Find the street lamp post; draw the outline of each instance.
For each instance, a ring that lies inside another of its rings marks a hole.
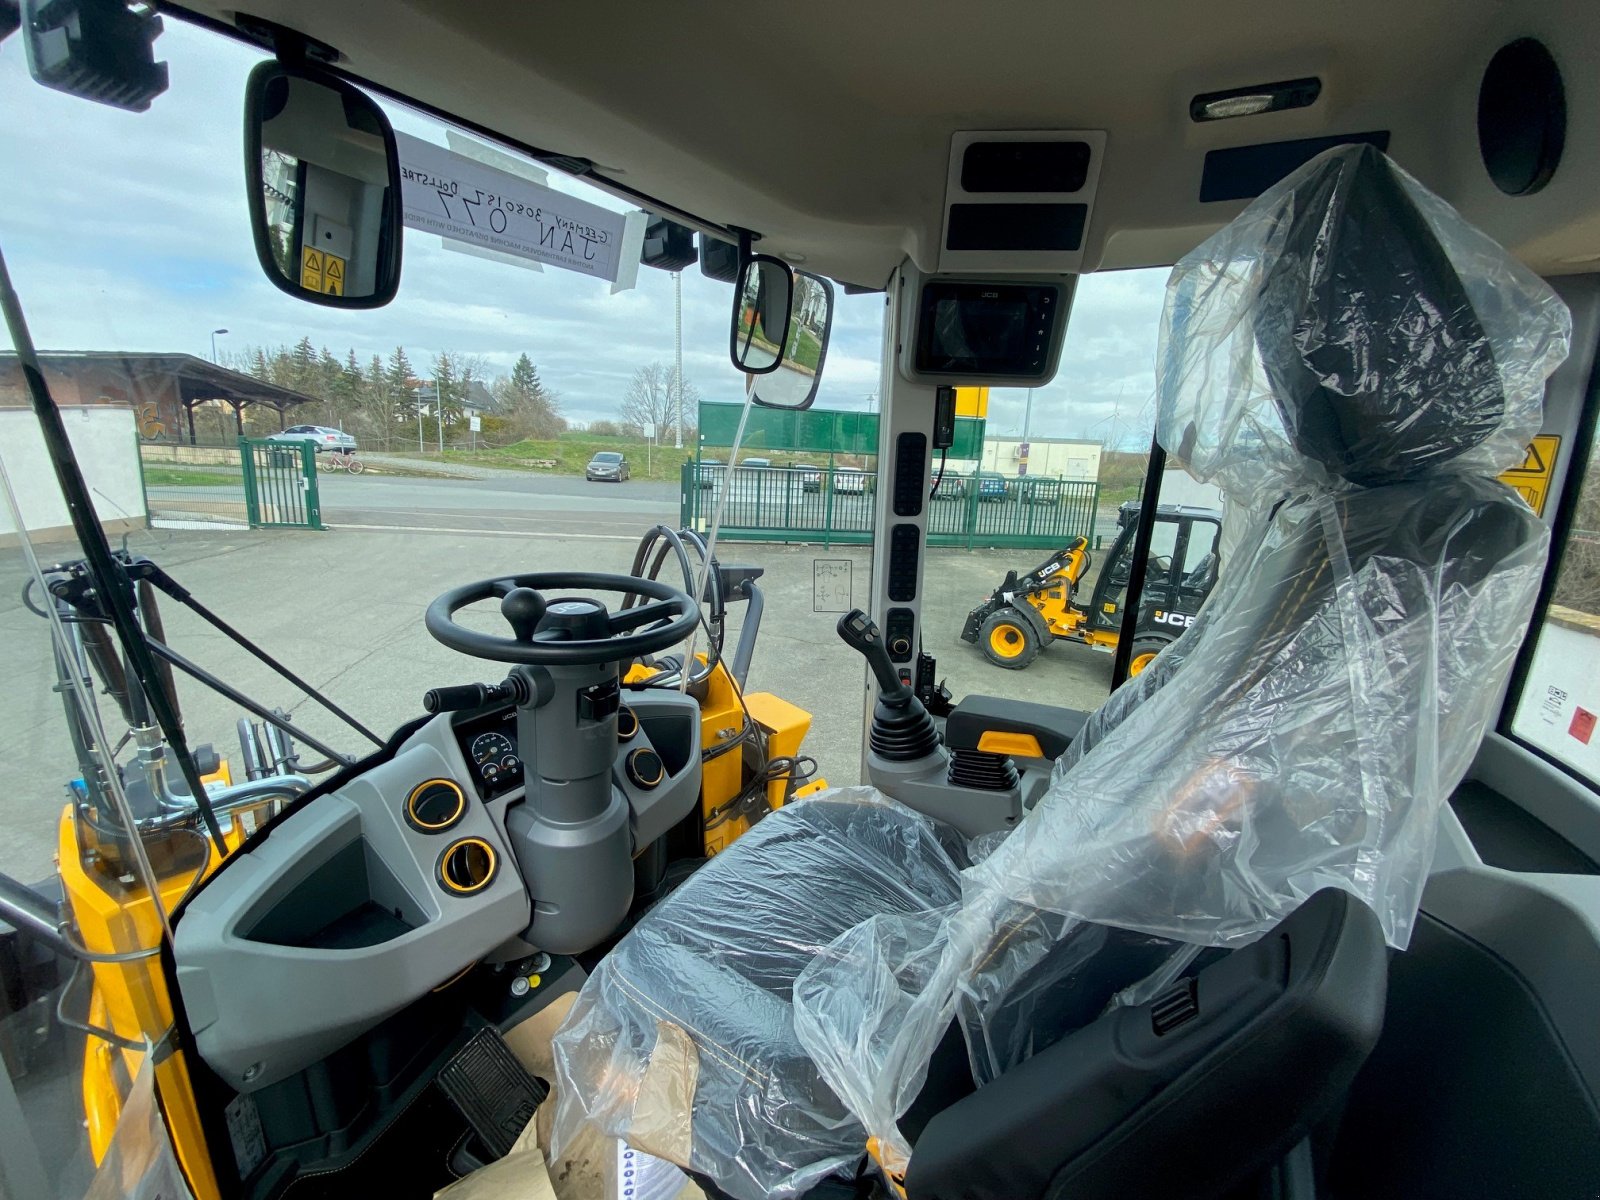
[[[225,328],[219,328],[211,331],[211,359],[214,364],[219,363],[216,340],[219,335],[227,335],[230,331]]]

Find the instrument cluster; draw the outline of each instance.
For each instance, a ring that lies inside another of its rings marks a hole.
[[[463,753],[470,765],[480,791],[485,798],[491,798],[522,785],[524,768],[518,749],[516,711],[513,706],[459,723],[455,730]]]

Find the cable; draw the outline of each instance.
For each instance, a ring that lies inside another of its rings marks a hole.
[[[930,500],[936,497],[945,471],[949,452],[947,447],[941,450],[941,458],[938,473],[933,482],[930,492]]]
[[[84,960],[75,961],[71,975],[59,995],[55,1008],[56,1021],[64,1027],[107,1042],[118,1048],[143,1053],[149,1048],[147,1043],[126,1038],[108,1029],[104,1029],[69,1017],[65,1011],[66,1002],[81,976]]]

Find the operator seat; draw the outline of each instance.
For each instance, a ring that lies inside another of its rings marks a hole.
[[[1333,149],[1284,180],[1174,269],[1162,331],[1158,433],[1170,453],[1250,510],[1253,529],[1190,631],[1099,708],[1060,759],[1050,791],[999,846],[974,842],[972,859],[929,819],[858,788],[783,808],[681,886],[599,964],[557,1039],[558,1147],[586,1122],[683,1165],[740,1199],[797,1194],[832,1172],[855,1170],[868,1146],[894,1176],[905,1170],[905,1115],[955,1023],[965,1032],[972,1079],[941,1097],[902,1177],[911,1197],[1216,1196],[1281,1155],[1331,1107],[1377,1037],[1385,988],[1384,940],[1403,948],[1417,911],[1438,812],[1483,736],[1531,610],[1549,539],[1532,511],[1491,476],[1517,460],[1538,424],[1543,381],[1565,355],[1568,319],[1555,295],[1372,148]],[[1243,980],[1276,980],[1272,998],[1246,999]]]

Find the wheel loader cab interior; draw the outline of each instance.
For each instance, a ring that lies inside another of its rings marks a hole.
[[[672,271],[677,308],[642,289],[582,364],[597,394],[661,313],[696,328],[714,307],[714,343],[634,381],[612,434],[580,398],[561,415],[529,359],[480,397],[485,354],[418,379],[401,346],[360,395],[384,430],[347,512],[420,513],[402,551],[434,573],[410,633],[451,653],[415,716],[386,738],[327,705],[379,747],[297,772],[284,714],[258,705],[242,785],[213,753],[187,754],[180,720],[153,722],[94,595],[130,596],[156,569],[126,552],[51,591],[60,691],[98,682],[126,711],[142,786],[178,746],[190,791],[137,786],[114,867],[161,883],[144,909],[109,900],[95,920],[149,928],[148,961],[71,915],[100,850],[99,766],[84,766],[61,822],[63,922],[0,879],[0,918],[19,912],[92,980],[82,1089],[98,1162],[119,1170],[123,1075],[139,1073],[194,1200],[428,1197],[461,1181],[479,1195],[644,1200],[641,1172],[671,1164],[708,1200],[1328,1200],[1599,1195],[1600,790],[1513,726],[1520,711],[1588,748],[1595,714],[1529,682],[1566,543],[1590,545],[1578,501],[1600,405],[1600,5],[1427,0],[1268,11],[1243,1],[977,11],[963,3],[753,7],[735,17],[625,5],[602,26],[577,6],[410,0],[398,6],[71,1],[21,6],[30,73],[50,86],[135,109],[157,95],[152,28],[186,21],[263,54],[244,87],[246,215],[271,302],[386,334],[409,294],[442,330],[507,326],[496,300],[448,284],[439,262],[511,268],[513,291],[569,269],[599,293],[628,291],[640,265]],[[1143,363],[1110,397],[1071,352],[1095,283],[1170,267]],[[449,406],[487,462],[486,502],[413,510],[409,497],[461,469]],[[559,490],[570,452],[550,423],[623,467],[604,497]],[[0,259],[0,295],[28,398],[48,431],[51,402]],[[625,568],[613,533],[568,528],[677,503],[681,522],[652,526]],[[157,492],[232,487],[189,445]],[[788,644],[766,693],[748,683],[764,612]],[[1100,442],[1077,480],[1043,446]],[[155,826],[179,831],[154,869],[132,852]],[[581,304],[543,313],[528,336],[557,342]],[[322,544],[383,530],[363,518],[331,521]],[[162,635],[143,608],[124,619],[137,646]],[[309,339],[284,361],[339,372]],[[71,728],[82,759],[105,737],[87,717]],[[202,383],[179,383],[192,442]],[[1059,681],[1105,668],[1082,702]],[[581,185],[607,202],[557,214]],[[595,254],[547,255],[562,234]]]

